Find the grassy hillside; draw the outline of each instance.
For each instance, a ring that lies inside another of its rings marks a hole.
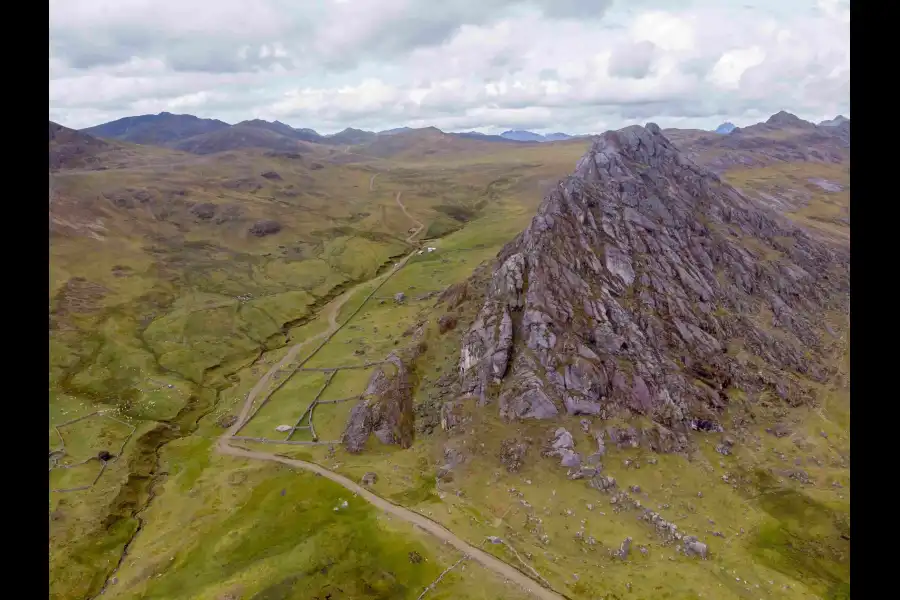
[[[137,428],[118,459],[110,462],[90,490],[51,494],[51,574],[53,598],[76,598],[95,593],[115,565],[127,540],[150,525],[143,511],[152,498],[167,496],[165,512],[180,504],[165,486],[167,448],[189,440],[212,439],[221,429],[203,417],[217,415],[222,395],[235,386],[249,386],[260,362],[317,328],[316,311],[346,289],[369,279],[412,248],[406,240],[414,224],[397,202],[398,191],[407,210],[436,235],[462,228],[504,203],[513,207],[520,221],[504,223],[504,235],[513,236],[540,200],[529,180],[556,177],[570,170],[583,148],[532,156],[524,164],[519,156],[498,154],[472,166],[464,156],[448,171],[445,163],[420,163],[414,168],[403,162],[357,158],[353,164],[335,164],[331,147],[302,155],[243,150],[201,157],[152,147],[102,142],[95,168],[62,168],[51,171],[51,326],[50,449],[60,446],[54,426],[101,410]],[[99,451],[118,452],[120,439],[100,426],[94,415],[62,431],[68,452],[51,473],[51,489],[66,489],[91,484],[100,468]],[[334,419],[329,427],[339,431],[343,424]]]

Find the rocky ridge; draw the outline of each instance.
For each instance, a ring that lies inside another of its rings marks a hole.
[[[782,112],[772,116],[767,121],[731,130],[727,135],[693,130],[667,129],[665,133],[669,140],[685,152],[688,159],[717,173],[722,173],[732,168],[756,168],[787,163],[808,163],[841,164],[849,162],[850,135],[850,119],[838,122],[831,126],[815,125],[789,113]]]
[[[350,453],[361,453],[372,432],[382,444],[398,444],[405,448],[411,444],[413,435],[412,428],[412,389],[408,370],[402,359],[394,353],[385,360],[393,367],[394,373],[389,375],[382,366],[377,368],[371,377],[362,398],[352,409],[341,442]]]
[[[849,304],[849,250],[820,242],[773,213],[759,208],[709,170],[694,163],[664,136],[655,123],[606,133],[598,137],[571,175],[546,196],[530,226],[501,251],[481,310],[463,339],[459,364],[460,392],[477,396],[482,405],[497,401],[502,416],[508,419],[552,419],[563,413],[604,418],[646,416],[655,424],[638,435],[657,451],[682,450],[690,430],[721,431],[720,416],[735,389],[752,398],[765,394],[795,405],[810,398],[805,381],[824,381],[822,332],[816,326],[824,310],[846,311]]]

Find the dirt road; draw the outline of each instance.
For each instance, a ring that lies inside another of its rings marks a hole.
[[[328,329],[291,347],[286,355],[265,373],[250,391],[234,426],[227,431],[223,439],[232,437],[245,423],[258,395],[267,389],[272,378],[278,371],[283,369],[294,360],[301,349],[333,333],[339,326],[336,320],[341,308],[356,289],[355,287],[340,296],[329,304],[326,310],[329,321]]]
[[[413,239],[418,235],[425,226],[422,222],[419,221],[408,212],[405,206],[401,201],[402,191],[398,191],[396,195],[395,200],[407,218],[414,222],[416,228],[406,240],[407,243],[412,243]],[[376,173],[370,177],[369,187],[368,191],[371,192],[374,190],[374,185],[376,178],[382,173]]]
[[[413,239],[418,235],[425,226],[425,224],[419,221],[409,213],[404,205],[401,200],[402,191],[396,193],[397,194],[395,199],[397,204],[398,204],[403,212],[409,219],[415,223],[417,227],[406,240],[407,243],[412,243]]]
[[[460,538],[439,524],[409,509],[396,505],[366,489],[354,482],[317,464],[258,451],[254,451],[229,445],[233,437],[245,424],[258,395],[264,391],[275,373],[294,359],[301,349],[333,334],[343,326],[336,321],[341,308],[355,291],[365,282],[347,291],[326,307],[329,323],[328,329],[291,347],[287,355],[265,373],[248,394],[237,420],[217,441],[215,449],[220,454],[242,458],[275,462],[319,474],[349,490],[382,511],[410,523],[450,544],[486,568],[514,583],[541,600],[564,600],[563,596],[545,588],[523,573],[508,564]],[[413,251],[396,264],[392,269],[371,282],[386,279],[403,267],[417,251]],[[396,201],[402,206],[399,192]],[[424,225],[419,223],[418,233]]]
[[[439,524],[413,511],[393,504],[343,476],[328,470],[316,464],[260,452],[252,451],[228,446],[222,437],[219,443],[219,451],[228,455],[252,459],[272,461],[317,473],[342,486],[384,512],[410,523],[450,544],[486,568],[517,584],[537,598],[544,600],[564,600],[564,597],[543,587],[513,567],[461,539]]]

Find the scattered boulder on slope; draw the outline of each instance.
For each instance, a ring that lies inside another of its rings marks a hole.
[[[282,227],[279,222],[272,220],[259,220],[249,229],[249,233],[258,237],[262,237],[278,233]]]

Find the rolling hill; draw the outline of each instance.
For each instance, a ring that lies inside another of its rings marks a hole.
[[[309,151],[311,143],[302,139],[314,136],[303,136],[289,132],[281,132],[279,127],[260,126],[257,122],[244,122],[226,128],[180,140],[174,143],[168,144],[171,148],[197,154],[211,154],[233,150],[250,149],[264,149],[283,152],[298,152]]]
[[[83,167],[93,163],[100,166],[102,162],[98,157],[99,154],[111,148],[111,144],[89,135],[62,126],[51,121],[49,125],[49,141],[50,145],[49,158],[49,169],[54,170],[62,168],[68,168]]]
[[[368,156],[401,160],[429,160],[445,157],[456,157],[468,155],[489,154],[504,151],[497,143],[479,136],[463,136],[445,133],[434,127],[417,129],[409,129],[385,136],[378,136],[356,147],[355,151]]]

